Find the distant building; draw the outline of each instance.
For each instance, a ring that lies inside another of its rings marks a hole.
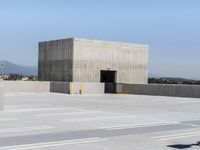
[[[9,75],[8,74],[0,73],[0,80],[8,80],[9,79]]]
[[[38,77],[40,81],[54,81],[77,82],[103,82],[122,83],[131,84],[138,83],[144,84],[148,83],[148,46],[146,45],[133,44],[129,43],[117,42],[95,40],[91,40],[76,38],[70,38],[68,39],[56,40],[52,41],[40,42],[39,47]]]
[[[29,79],[29,77],[22,77],[22,79],[20,80],[24,81],[28,81]]]

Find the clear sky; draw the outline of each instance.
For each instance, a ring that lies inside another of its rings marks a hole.
[[[19,64],[32,66],[37,64],[37,60],[38,50],[37,46],[39,41],[57,39],[71,37],[77,37],[129,42],[143,44],[147,44],[150,46],[149,53],[149,73],[156,76],[181,77],[200,79],[200,0],[0,0],[0,60],[7,60]]]

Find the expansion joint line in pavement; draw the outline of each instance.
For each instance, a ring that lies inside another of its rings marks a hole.
[[[107,139],[103,139],[98,137],[95,137],[91,138],[78,139],[74,140],[67,140],[63,141],[49,142],[38,143],[30,144],[23,144],[19,145],[11,146],[0,147],[0,150],[25,150],[29,149],[44,148],[50,147],[61,146],[67,145],[80,144],[88,143],[99,142],[106,140]]]

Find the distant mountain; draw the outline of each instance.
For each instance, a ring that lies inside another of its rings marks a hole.
[[[0,69],[0,73],[12,73],[26,75],[37,75],[37,67],[29,67],[20,65],[14,64],[10,62],[2,60],[2,62],[0,59],[0,66],[1,64]]]

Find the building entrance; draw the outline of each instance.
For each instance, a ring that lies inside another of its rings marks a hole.
[[[116,77],[116,71],[105,70],[101,70],[101,80],[100,78],[101,82],[105,83],[105,93],[115,93],[116,89],[115,91],[116,87],[115,88]]]

